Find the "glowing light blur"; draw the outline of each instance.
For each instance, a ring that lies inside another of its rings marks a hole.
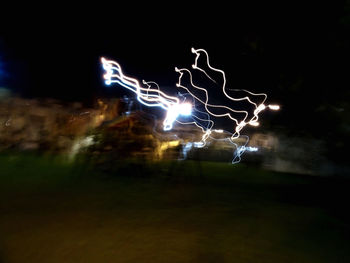
[[[163,123],[164,125],[164,130],[171,130],[173,126],[173,123],[180,115],[187,116],[191,115],[192,108],[191,104],[187,103],[180,103],[179,98],[172,96],[166,94],[159,90],[159,87],[156,83],[143,81],[147,88],[141,86],[138,80],[134,78],[129,77],[124,74],[121,67],[117,62],[103,58],[101,58],[102,65],[106,73],[104,74],[105,84],[110,86],[112,83],[116,83],[134,92],[137,96],[137,100],[141,103],[146,106],[153,107],[157,106],[162,108],[167,111],[166,117]],[[158,88],[152,88],[151,85],[154,85]]]
[[[106,85],[110,85],[116,83],[125,88],[135,93],[139,102],[146,106],[153,107],[160,107],[166,111],[166,116],[163,122],[163,129],[167,131],[171,130],[175,121],[181,124],[192,124],[201,129],[203,134],[200,142],[188,143],[184,146],[184,156],[187,156],[187,152],[193,147],[201,148],[205,146],[209,138],[214,139],[212,132],[219,134],[224,134],[228,140],[236,149],[234,155],[233,163],[239,162],[242,154],[246,151],[257,151],[256,147],[245,147],[249,140],[247,136],[245,144],[240,146],[235,142],[241,135],[241,131],[246,125],[255,126],[259,126],[259,114],[266,109],[276,110],[280,109],[279,105],[264,105],[268,95],[264,93],[255,93],[245,90],[230,89],[226,87],[226,77],[224,71],[211,66],[208,53],[203,49],[196,49],[192,48],[191,51],[196,56],[192,69],[197,75],[199,74],[208,81],[208,87],[199,86],[194,79],[192,71],[185,68],[174,68],[179,75],[176,86],[186,91],[185,95],[179,93],[179,97],[168,95],[161,91],[157,83],[142,81],[142,84],[136,79],[125,75],[120,65],[114,61],[101,58],[102,65],[105,71],[104,78]],[[228,130],[218,127],[214,120],[218,118],[228,118],[233,124]],[[216,104],[211,101],[213,96],[222,100],[226,104]],[[185,122],[179,120],[180,115],[186,117],[190,120]],[[234,96],[238,90],[242,95],[240,97]],[[245,109],[253,107],[252,112]],[[242,109],[242,104],[246,105]],[[191,103],[187,102],[189,99]]]
[[[209,89],[198,86],[194,82],[192,72],[188,69],[184,68],[180,69],[176,67],[174,70],[180,74],[178,81],[177,86],[186,90],[186,92],[194,98],[196,102],[202,104],[208,114],[215,118],[228,117],[234,122],[236,126],[233,130],[231,137],[231,141],[239,138],[241,130],[247,125],[258,126],[258,114],[267,107],[273,110],[279,110],[279,105],[271,105],[265,106],[265,102],[268,96],[264,93],[255,93],[245,90],[228,89],[226,86],[226,77],[224,71],[213,67],[210,64],[208,53],[203,49],[196,49],[192,48],[191,51],[196,55],[195,62],[192,66],[192,69],[199,71],[201,73],[214,84],[220,88],[220,90],[215,90],[215,96],[218,96],[219,91],[222,90],[223,100],[226,99],[232,101],[233,106],[235,102],[240,102],[244,101],[255,107],[252,117],[249,118],[250,115],[248,111],[244,109],[237,109],[229,105],[219,104],[214,104],[210,102]],[[227,93],[231,91],[243,91],[248,95],[241,97],[234,97],[230,94]],[[252,97],[261,97],[264,99],[259,103],[252,102]],[[219,81],[210,76],[218,73],[221,75],[221,80]],[[190,85],[183,84],[183,78],[187,75]],[[201,98],[197,95],[198,91],[201,91],[205,98]],[[244,119],[240,120],[234,115],[244,115]],[[205,69],[199,66],[200,61],[205,67]],[[219,110],[223,113],[215,113],[214,110]],[[221,85],[217,84],[221,82]]]
[[[272,110],[279,110],[280,108],[280,106],[278,105],[268,105],[268,107]]]

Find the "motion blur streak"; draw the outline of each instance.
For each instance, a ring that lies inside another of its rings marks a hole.
[[[129,77],[124,75],[121,66],[117,62],[101,58],[101,60],[103,67],[106,72],[104,75],[105,82],[108,86],[113,83],[116,83],[136,93],[138,101],[144,105],[152,107],[157,106],[162,108],[167,111],[166,117],[163,123],[164,125],[164,130],[171,130],[174,122],[178,117],[180,115],[188,116],[191,115],[192,107],[189,103],[180,103],[179,98],[172,96],[166,94],[159,90],[159,86],[156,84],[157,88],[155,89],[150,86],[155,82],[149,82],[143,81],[147,88],[142,87],[137,79]]]
[[[105,72],[104,76],[105,84],[110,85],[116,83],[134,92],[137,96],[137,100],[144,105],[151,107],[160,107],[166,111],[166,116],[163,122],[163,129],[167,131],[171,130],[175,121],[181,124],[193,124],[202,130],[203,134],[200,142],[187,143],[184,149],[184,156],[187,156],[187,152],[193,147],[203,148],[207,143],[208,138],[216,140],[211,133],[230,135],[226,139],[235,147],[234,156],[232,163],[238,163],[241,159],[241,155],[246,151],[257,151],[256,147],[246,147],[249,139],[246,135],[245,145],[238,146],[235,140],[241,137],[241,131],[246,125],[259,126],[259,113],[268,108],[272,110],[278,110],[281,108],[277,105],[264,105],[268,95],[264,93],[255,93],[246,90],[230,89],[226,88],[226,77],[224,71],[211,66],[208,53],[203,49],[196,49],[192,48],[191,50],[196,56],[192,69],[198,74],[202,74],[202,79],[210,80],[207,87],[203,87],[195,84],[193,73],[188,69],[175,67],[175,71],[179,74],[178,81],[175,86],[187,90],[185,94],[178,93],[182,100],[178,97],[168,95],[162,92],[158,84],[152,81],[147,82],[143,80],[141,85],[137,79],[124,75],[121,67],[117,62],[103,58],[101,60]],[[217,126],[213,119],[224,118],[229,118],[234,124],[226,130]],[[210,102],[213,96],[217,99],[218,96],[224,104],[217,104]],[[190,119],[189,121],[181,121],[177,118],[184,116]],[[232,96],[236,92],[244,93],[244,96]],[[217,76],[221,74],[221,79],[215,79],[213,75]],[[253,107],[255,110],[246,110]],[[245,102],[249,105],[242,106]],[[191,103],[185,102],[191,99]],[[184,79],[189,79],[185,83]]]

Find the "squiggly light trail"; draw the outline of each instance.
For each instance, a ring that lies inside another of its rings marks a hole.
[[[108,86],[113,83],[117,83],[122,86],[136,93],[138,101],[143,104],[151,107],[158,106],[162,108],[167,111],[166,117],[163,123],[164,127],[164,130],[172,130],[173,122],[177,119],[179,115],[187,116],[191,115],[192,109],[191,104],[187,103],[180,103],[179,98],[172,96],[166,94],[159,90],[159,87],[156,83],[143,81],[147,88],[142,87],[137,79],[129,77],[124,75],[122,70],[120,66],[117,62],[101,58],[101,61],[106,72],[104,76],[105,82]],[[150,87],[154,83],[158,87],[155,89]]]
[[[184,151],[184,157],[192,147],[205,147],[208,138],[216,139],[212,135],[213,132],[219,134],[226,133],[230,134],[229,140],[236,148],[235,155],[232,163],[239,162],[242,154],[246,151],[257,151],[257,148],[246,146],[248,142],[248,136],[245,145],[239,146],[233,141],[240,137],[241,130],[247,125],[258,126],[259,113],[267,108],[274,110],[279,110],[279,105],[264,105],[268,95],[264,93],[255,93],[245,90],[228,89],[226,86],[226,79],[225,72],[210,65],[208,53],[203,49],[196,49],[192,48],[191,51],[196,55],[195,62],[192,66],[193,70],[202,75],[208,80],[210,80],[209,86],[215,85],[215,95],[218,95],[217,85],[219,86],[218,82],[210,75],[219,73],[222,77],[220,91],[224,99],[231,101],[229,105],[218,105],[210,102],[209,89],[198,86],[194,82],[192,72],[185,68],[178,69],[176,66],[175,71],[179,73],[179,77],[176,86],[186,90],[186,94],[178,94],[184,97],[182,101],[177,97],[168,95],[161,91],[157,83],[143,81],[141,86],[138,80],[124,75],[121,67],[117,62],[103,58],[101,60],[105,71],[104,78],[107,85],[116,83],[130,90],[136,94],[139,102],[147,106],[154,107],[160,107],[167,111],[166,117],[163,122],[163,126],[164,130],[171,130],[175,121],[184,124],[193,124],[202,130],[203,134],[201,141],[185,145]],[[235,127],[232,128],[232,132],[221,129],[214,129],[215,123],[210,117],[215,118],[229,118],[235,123]],[[249,113],[247,110],[234,108],[230,104],[245,102],[254,107],[253,113]],[[247,95],[243,97],[236,98],[228,94],[228,91],[244,91]],[[183,122],[177,119],[181,116],[190,116],[192,121]],[[252,100],[252,97],[256,98],[263,97],[262,101],[258,104]],[[197,66],[204,56],[204,64],[206,69]],[[185,86],[183,79],[186,75],[189,79],[189,86]],[[244,115],[244,119],[238,119],[235,115]],[[188,96],[190,96],[192,103],[185,102]],[[199,91],[203,96],[196,95]],[[218,109],[222,113],[215,113]],[[197,109],[202,106],[203,110]]]
[[[198,101],[204,105],[206,111],[211,115],[215,117],[228,117],[236,123],[236,127],[231,137],[232,141],[240,136],[240,132],[245,125],[257,126],[259,125],[258,120],[258,114],[262,111],[266,109],[266,105],[264,103],[268,96],[264,93],[257,94],[246,90],[241,90],[254,96],[262,96],[264,97],[263,101],[259,104],[255,103],[247,96],[240,98],[235,98],[229,95],[228,96],[226,85],[226,77],[224,71],[215,68],[210,65],[208,53],[203,49],[197,49],[191,48],[192,53],[196,54],[195,62],[191,67],[203,73],[207,78],[216,83],[217,83],[209,74],[206,70],[203,69],[198,66],[198,61],[203,53],[206,59],[206,65],[210,71],[221,73],[223,85],[222,83],[221,87],[222,91],[225,97],[234,102],[242,101],[246,100],[255,107],[252,118],[247,121],[249,115],[248,111],[244,110],[237,110],[231,107],[224,105],[218,105],[210,104],[209,101],[208,89],[197,86],[194,84],[192,75],[191,71],[185,68],[181,69],[175,68],[176,71],[180,74],[178,82],[176,85],[186,90],[190,94]],[[193,93],[194,92],[189,89],[192,88],[203,91],[205,95],[205,101],[204,101]],[[186,72],[189,76],[190,84],[190,88],[185,86],[182,83],[182,78]],[[245,116],[243,120],[240,121],[232,115],[236,113],[243,113]],[[228,111],[221,114],[217,114],[213,113],[212,108],[216,108],[222,109]],[[278,105],[268,105],[267,107],[272,110],[276,110],[280,109]]]

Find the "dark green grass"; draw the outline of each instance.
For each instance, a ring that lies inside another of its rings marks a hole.
[[[247,167],[243,165],[231,165],[220,163],[198,162],[144,162],[133,160],[93,165],[91,160],[81,158],[73,164],[59,156],[12,155],[0,155],[0,262],[212,262],[350,262],[349,218],[346,213],[348,204],[346,199],[349,182],[345,179],[313,177],[269,172]]]

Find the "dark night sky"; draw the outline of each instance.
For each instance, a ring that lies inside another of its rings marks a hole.
[[[80,100],[91,102],[99,96],[118,96],[126,92],[110,87],[103,86],[99,57],[104,56],[119,61],[127,74],[142,79],[156,81],[170,91],[178,79],[173,67],[190,67],[194,58],[190,47],[206,49],[209,53],[212,64],[226,71],[229,88],[242,88],[258,92],[266,92],[272,100],[289,107],[285,114],[291,114],[296,121],[302,113],[305,120],[312,116],[313,112],[305,113],[318,106],[319,102],[334,101],[347,95],[348,84],[347,69],[343,66],[349,62],[349,4],[339,1],[331,4],[301,5],[265,6],[224,6],[219,4],[191,10],[177,4],[149,12],[141,8],[137,13],[114,10],[108,17],[97,16],[97,11],[82,17],[73,15],[68,17],[63,14],[51,17],[49,13],[38,23],[27,21],[15,30],[12,29],[0,34],[0,58],[3,62],[6,75],[1,84],[25,96],[54,97],[67,100]],[[304,110],[298,110],[294,105],[300,106]]]

